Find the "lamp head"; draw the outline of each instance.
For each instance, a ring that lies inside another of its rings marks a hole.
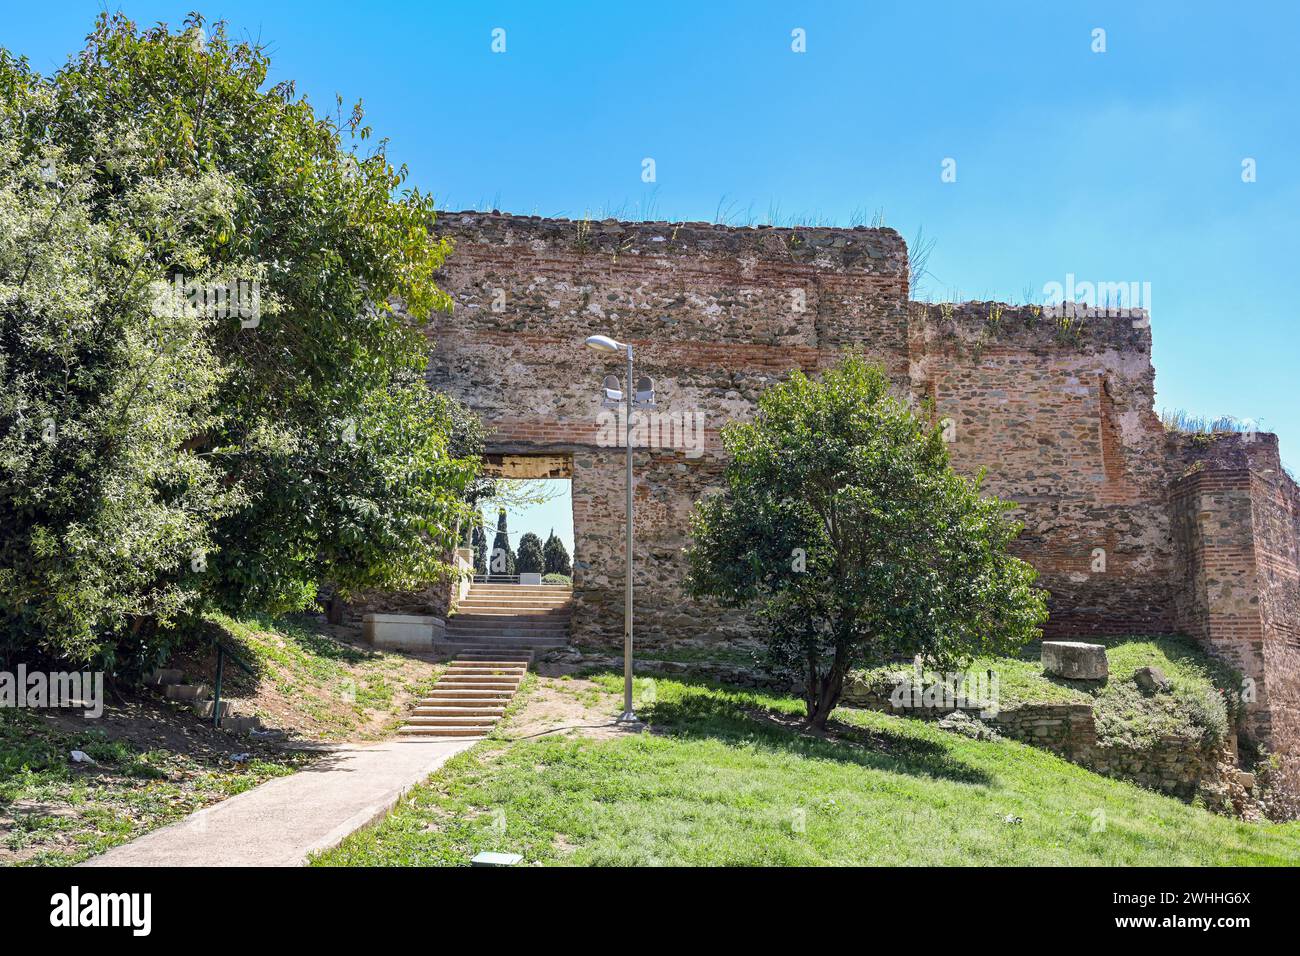
[[[587,338],[585,341],[586,346],[593,349],[605,352],[617,352],[622,351],[623,347],[622,345],[610,337],[601,335],[595,335]]]

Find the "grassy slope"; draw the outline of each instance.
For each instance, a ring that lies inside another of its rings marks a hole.
[[[317,619],[307,616],[283,619],[259,617],[239,619],[213,615],[212,624],[222,630],[225,641],[254,667],[255,680],[228,664],[223,695],[233,701],[236,712],[261,716],[266,724],[312,739],[329,741],[378,739],[390,735],[400,724],[412,700],[432,687],[442,667],[401,654],[376,650],[369,646],[340,639]],[[210,657],[193,665],[210,683],[214,665]]]
[[[163,742],[147,747],[112,738],[95,727],[71,730],[36,711],[0,711],[0,864],[70,865],[278,776],[293,772],[309,759],[307,755],[261,751],[242,761],[232,761],[227,754],[203,745],[183,748]],[[96,762],[92,765],[71,762],[71,750],[82,750]],[[232,749],[248,751],[250,745],[231,739]]]
[[[968,670],[977,674],[992,669],[998,677],[999,706],[1010,707],[1025,703],[1093,703],[1097,714],[1099,740],[1139,745],[1150,744],[1163,734],[1197,735],[1207,730],[1218,736],[1225,730],[1225,696],[1240,686],[1238,676],[1187,640],[1175,637],[1101,637],[1087,640],[1106,645],[1111,677],[1104,683],[1044,677],[1040,660],[1042,647],[1037,643],[1030,644],[1015,658],[977,658]],[[1147,696],[1133,682],[1134,673],[1143,666],[1158,666],[1172,683],[1172,693]],[[902,668],[895,664],[864,672],[864,679],[885,679]]]
[[[385,821],[352,836],[316,862],[325,865],[457,865],[481,850],[513,851],[544,864],[722,864],[1164,865],[1293,864],[1300,862],[1300,824],[1244,824],[1085,770],[1042,751],[1009,741],[981,742],[939,730],[931,724],[863,711],[843,711],[834,741],[805,736],[796,727],[801,704],[791,698],[663,679],[638,681],[642,712],[655,732],[606,740],[553,736],[507,743],[488,741],[451,761]],[[606,674],[600,681],[615,690],[620,678]],[[493,823],[504,812],[505,832]]]
[[[102,721],[56,720],[59,715],[0,710],[0,863],[66,864],[79,861],[304,765],[308,758],[251,737],[227,734],[210,728],[186,710],[146,692],[124,709],[111,705]],[[399,725],[412,697],[433,685],[441,666],[336,639],[317,621],[308,617],[285,620],[213,618],[230,646],[254,667],[256,679],[227,664],[222,698],[234,701],[237,712],[262,716],[267,726],[283,729],[295,738],[317,741],[366,740],[385,736]],[[174,661],[190,679],[211,683],[215,662],[206,644]],[[90,754],[98,766],[71,763],[69,753],[76,748]],[[250,759],[232,763],[230,755],[249,752]]]

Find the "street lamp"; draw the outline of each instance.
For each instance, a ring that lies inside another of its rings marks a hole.
[[[603,406],[625,408],[626,481],[626,563],[624,653],[624,710],[618,719],[618,723],[637,723],[633,708],[633,467],[631,418],[634,408],[654,408],[653,382],[645,377],[634,386],[633,371],[633,346],[629,343],[621,343],[607,336],[595,335],[587,338],[585,344],[595,350],[605,352],[627,352],[627,374],[625,387],[619,389],[617,376],[607,376],[603,383]]]

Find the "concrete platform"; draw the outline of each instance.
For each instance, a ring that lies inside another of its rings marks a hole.
[[[455,754],[471,747],[473,740],[421,740],[417,738],[366,745],[348,745],[333,750],[307,768],[289,776],[277,778],[80,864],[84,866],[304,866],[309,854],[334,847],[349,834],[386,814],[409,788],[423,780]]]
[[[376,648],[399,650],[429,651],[435,639],[441,638],[445,630],[445,623],[442,619],[430,616],[370,613],[363,616],[363,632],[365,640]]]

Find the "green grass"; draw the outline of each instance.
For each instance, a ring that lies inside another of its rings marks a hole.
[[[270,779],[296,770],[310,757],[300,754],[265,755],[237,764],[216,755],[188,755],[161,749],[144,751],[92,729],[72,733],[60,729],[36,712],[20,710],[0,711],[0,864],[71,865]],[[70,752],[81,749],[95,761],[95,766],[71,762]]]
[[[1017,657],[983,657],[975,659],[967,670],[978,675],[993,669],[998,679],[998,705],[1004,709],[1031,703],[1093,703],[1097,719],[1099,741],[1149,747],[1162,735],[1196,736],[1206,734],[1219,740],[1226,731],[1229,704],[1240,684],[1240,676],[1212,658],[1187,639],[1175,637],[1099,637],[1087,641],[1106,645],[1110,675],[1106,682],[1069,680],[1043,675],[1040,643],[1028,644]],[[1134,673],[1143,666],[1159,666],[1173,686],[1169,694],[1146,695],[1134,683]],[[902,665],[887,665],[862,672],[862,679],[882,685],[892,684],[891,676],[907,669]]]
[[[411,698],[420,697],[433,686],[442,668],[401,655],[346,643],[322,632],[318,621],[310,618],[274,618],[256,616],[240,619],[212,614],[209,622],[223,632],[225,640],[255,670],[256,678],[250,678],[232,666],[227,668],[227,694],[237,698],[242,694],[253,698],[250,706],[236,709],[263,717],[272,725],[280,725],[286,716],[283,709],[274,714],[258,707],[257,692],[264,681],[283,699],[292,702],[295,729],[322,740],[367,739],[385,735],[401,723]],[[377,715],[384,717],[377,723],[372,719]]]
[[[638,708],[655,732],[600,739],[556,735],[507,744],[490,740],[453,759],[380,823],[353,835],[315,861],[318,865],[461,865],[483,850],[520,852],[528,863],[556,865],[799,865],[823,864],[922,865],[1242,865],[1300,863],[1300,824],[1246,824],[1084,770],[1043,751],[1009,741],[974,741],[923,722],[863,711],[841,710],[836,740],[804,735],[796,722],[802,705],[794,698],[656,677],[652,702],[643,699]],[[615,692],[621,678],[611,673],[596,679]],[[636,686],[641,695],[652,685],[642,678]]]

